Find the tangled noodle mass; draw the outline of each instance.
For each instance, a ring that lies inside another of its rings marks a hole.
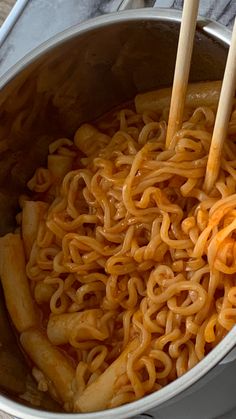
[[[18,225],[16,233],[22,235],[26,260],[26,273],[30,283],[30,289],[38,308],[38,324],[34,331],[36,340],[43,334],[50,347],[57,348],[70,365],[73,377],[68,395],[64,399],[40,363],[32,356],[34,364],[33,373],[41,390],[49,390],[68,411],[89,411],[115,407],[138,399],[165,386],[192,368],[218,344],[235,323],[236,311],[236,289],[234,276],[236,272],[236,145],[234,141],[236,132],[236,110],[232,113],[227,140],[224,145],[220,174],[213,191],[207,195],[203,189],[204,177],[215,117],[215,107],[186,108],[183,126],[173,139],[170,149],[165,149],[167,111],[137,113],[131,107],[112,112],[92,125],[84,124],[75,132],[74,141],[62,137],[49,146],[47,167],[38,168],[28,185],[33,194],[19,198],[22,211],[17,217]],[[35,205],[41,214],[36,236],[27,239],[27,209]],[[27,335],[28,331],[22,331],[21,342],[27,353]],[[100,387],[103,395],[96,393]]]

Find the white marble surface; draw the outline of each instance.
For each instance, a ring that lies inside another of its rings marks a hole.
[[[229,26],[227,27],[232,28],[235,16],[236,16],[236,0],[201,0],[199,7],[199,14],[206,17],[216,20],[224,25]],[[173,7],[177,9],[182,9],[183,4],[183,0],[156,0],[156,5],[160,7]]]

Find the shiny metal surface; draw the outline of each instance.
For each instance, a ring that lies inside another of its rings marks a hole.
[[[67,30],[44,44],[31,53],[17,64],[0,79],[0,126],[4,126],[5,119],[10,120],[8,136],[10,140],[10,148],[0,155],[0,194],[2,198],[0,210],[0,230],[1,234],[12,229],[17,205],[17,196],[24,190],[26,182],[38,165],[43,163],[46,157],[48,144],[60,135],[70,136],[82,122],[93,120],[114,106],[131,99],[136,93],[164,86],[170,85],[172,81],[178,36],[180,13],[172,10],[144,9],[123,12],[118,14],[103,16]],[[184,390],[193,391],[197,381],[218,364],[235,345],[236,337],[234,328],[219,345],[199,364],[192,370],[165,388],[138,401],[112,410],[90,414],[75,414],[72,418],[110,418],[113,414],[117,418],[126,418],[168,402],[174,402]],[[217,24],[199,18],[195,42],[190,79],[192,81],[222,79],[230,36],[230,32]],[[21,418],[57,418],[59,414],[39,411],[16,403],[13,399],[21,394],[23,390],[7,388],[8,398],[0,395],[0,409]],[[12,353],[12,346],[6,342],[3,347]],[[72,414],[63,414],[63,418],[71,418]],[[17,368],[13,375],[19,374]]]

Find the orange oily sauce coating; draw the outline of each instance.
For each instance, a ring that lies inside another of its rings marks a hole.
[[[0,238],[0,264],[1,282],[3,287],[7,308],[16,329],[21,332],[37,324],[38,322],[33,301],[30,294],[30,290],[28,280],[25,271],[25,258],[23,246],[19,235],[10,233],[4,237]],[[15,300],[17,294],[17,303]]]
[[[106,370],[96,381],[89,386],[87,388],[81,395],[75,395],[75,403],[74,407],[75,411],[87,412],[91,412],[106,409],[109,405],[110,401],[113,397],[115,393],[115,384],[118,378],[122,376],[126,371],[127,358],[128,358],[130,352],[134,351],[138,343],[138,339],[131,341],[125,349],[121,354]]]
[[[20,341],[23,348],[33,361],[44,374],[50,380],[54,383],[57,392],[60,399],[63,403],[70,403],[73,395],[72,387],[75,373],[73,368],[69,361],[65,358],[59,350],[51,345],[47,338],[43,333],[36,329],[29,329],[21,334]]]
[[[203,95],[198,95],[199,86],[189,86],[189,106],[185,110],[185,122],[173,140],[171,150],[165,150],[167,112],[163,107],[168,106],[169,95],[162,92],[165,103],[158,108],[152,107],[149,94],[158,103],[159,93],[148,93],[135,99],[141,101],[143,108],[139,114],[129,108],[113,112],[109,117],[99,120],[95,127],[85,123],[77,131],[73,140],[62,138],[50,145],[47,167],[38,169],[28,185],[33,194],[26,199],[48,202],[49,206],[42,218],[32,217],[36,222],[37,236],[32,244],[26,267],[32,293],[39,307],[45,307],[43,323],[48,336],[38,331],[27,331],[21,335],[22,345],[34,362],[53,383],[66,409],[73,411],[93,411],[121,405],[160,389],[192,368],[222,339],[235,323],[236,294],[234,281],[236,249],[235,242],[236,179],[235,172],[236,147],[232,139],[236,129],[234,111],[229,128],[229,136],[224,146],[220,175],[213,191],[208,196],[203,189],[204,176],[215,116],[215,107],[221,84],[203,86]],[[38,345],[28,344],[34,340],[42,343],[58,364],[41,359],[37,351]],[[75,371],[68,360],[58,349],[65,344],[75,363]],[[35,226],[21,225],[21,213],[18,218],[20,228],[35,232]],[[27,205],[32,210],[37,212],[37,205]],[[77,163],[82,150],[84,156]]]

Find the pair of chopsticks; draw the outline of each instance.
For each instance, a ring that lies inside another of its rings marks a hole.
[[[170,109],[166,141],[166,148],[170,148],[173,137],[182,125],[184,108],[190,68],[197,17],[199,4],[199,0],[185,0],[183,10],[179,39],[176,62],[172,92]],[[228,54],[218,107],[212,138],[208,159],[204,184],[204,189],[207,193],[211,191],[217,179],[219,173],[222,149],[227,133],[229,121],[232,109],[236,85],[236,19],[235,21],[232,36],[231,43]]]

